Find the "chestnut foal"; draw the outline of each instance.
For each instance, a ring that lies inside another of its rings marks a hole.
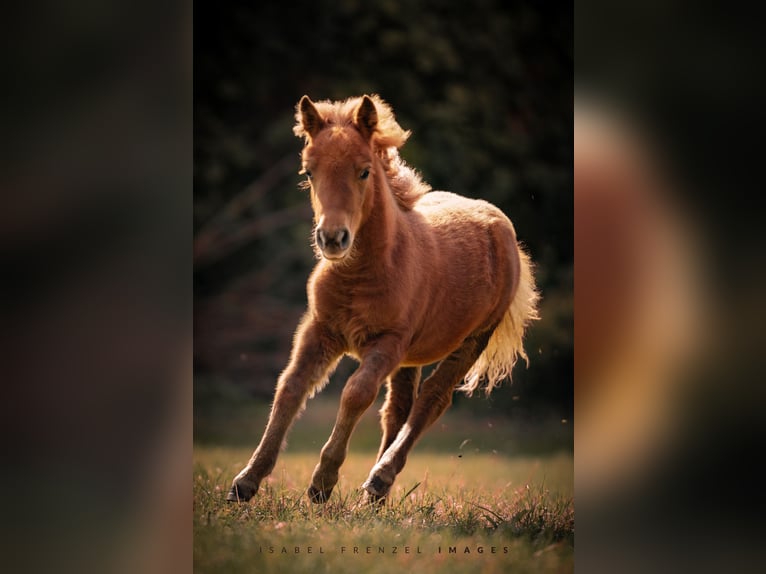
[[[343,389],[335,426],[314,471],[308,493],[312,502],[326,502],[336,484],[352,432],[363,413],[372,405],[384,383],[388,390],[382,413],[383,434],[377,460],[363,486],[370,500],[379,501],[386,496],[419,436],[449,407],[455,389],[471,393],[482,385],[488,393],[509,374],[518,356],[527,359],[521,343],[526,326],[537,317],[537,300],[530,260],[518,245],[513,225],[501,211],[489,203],[444,192],[434,192],[401,160],[398,151],[410,134],[396,123],[390,107],[377,96],[353,98],[342,102],[313,102],[305,95],[297,106],[295,134],[306,139],[302,159],[314,213],[314,245],[320,259],[308,282],[308,309],[296,330],[290,362],[279,378],[270,417],[262,439],[246,467],[236,477],[226,499],[246,502],[256,493],[262,480],[272,471],[287,432],[307,400],[325,385],[331,372],[344,353],[357,358],[360,364]],[[438,366],[421,385],[421,366],[437,362]]]

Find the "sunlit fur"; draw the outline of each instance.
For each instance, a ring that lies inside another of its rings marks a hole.
[[[403,130],[396,121],[390,106],[376,94],[369,97],[375,105],[378,117],[378,126],[372,137],[371,145],[380,160],[388,181],[390,191],[403,209],[411,209],[416,201],[431,189],[427,183],[423,182],[418,173],[406,164],[399,155],[398,150],[410,136],[412,132]],[[313,103],[316,109],[324,119],[328,126],[345,127],[354,127],[354,114],[362,98],[356,97],[340,102],[321,101]],[[296,112],[296,124],[292,130],[299,137],[305,137],[307,144],[312,139],[303,127],[300,108]],[[307,181],[304,187],[309,187]]]
[[[471,395],[485,381],[485,389],[487,396],[503,379],[511,377],[511,371],[518,357],[523,358],[528,366],[529,360],[523,346],[523,335],[530,322],[539,318],[537,308],[539,295],[535,289],[531,264],[528,254],[520,250],[520,278],[517,291],[501,323],[497,326],[484,351],[466,375],[464,383],[457,389]]]
[[[247,500],[256,492],[262,479],[271,472],[288,429],[308,397],[321,389],[341,355],[353,355],[361,365],[345,384],[333,433],[323,450],[308,492],[313,502],[325,502],[336,483],[355,424],[374,401],[382,385],[387,384],[387,398],[381,414],[383,434],[377,462],[363,486],[371,500],[384,499],[417,439],[449,406],[456,388],[471,393],[483,387],[488,393],[510,374],[518,356],[527,359],[522,343],[526,326],[537,317],[537,296],[530,258],[519,247],[513,225],[503,212],[491,204],[445,192],[431,192],[419,175],[402,161],[397,150],[410,136],[396,122],[390,107],[377,96],[314,103],[305,95],[297,106],[295,134],[306,140],[302,158],[317,228],[331,234],[347,229],[351,243],[342,249],[316,248],[319,260],[308,282],[308,309],[297,330],[290,362],[280,377],[269,422],[261,442],[246,468],[235,478],[229,500]],[[420,384],[420,365],[439,364],[427,379]]]

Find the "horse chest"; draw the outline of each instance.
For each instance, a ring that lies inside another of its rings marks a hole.
[[[364,346],[366,342],[382,333],[400,328],[402,314],[401,303],[394,294],[380,283],[373,281],[367,281],[351,284],[338,282],[334,284],[324,282],[316,285],[314,301],[315,307],[314,311],[318,319],[323,323],[331,326],[345,338],[352,349]]]

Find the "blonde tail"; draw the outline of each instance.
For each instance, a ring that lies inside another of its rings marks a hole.
[[[537,307],[539,295],[535,287],[531,261],[528,255],[519,246],[520,270],[520,278],[518,287],[514,297],[502,320],[493,333],[485,349],[465,376],[464,383],[457,390],[466,392],[470,397],[481,385],[486,378],[485,391],[487,395],[505,378],[510,376],[513,367],[519,356],[529,363],[527,355],[523,347],[523,337],[526,328],[531,321],[539,319]]]

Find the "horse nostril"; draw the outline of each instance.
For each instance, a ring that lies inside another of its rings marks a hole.
[[[316,241],[317,245],[322,249],[324,249],[326,243],[326,239],[324,231],[320,229],[317,229],[315,233]]]
[[[349,245],[350,239],[350,234],[348,230],[344,228],[338,233],[339,241],[339,246],[343,249],[347,249]]]

